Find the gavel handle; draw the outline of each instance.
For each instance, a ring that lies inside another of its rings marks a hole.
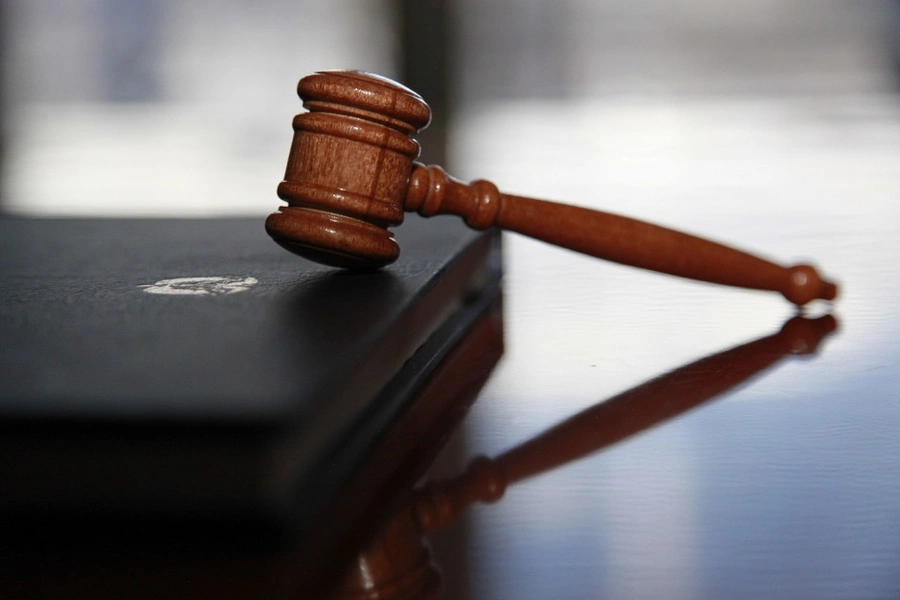
[[[692,279],[745,288],[778,291],[794,304],[803,305],[814,299],[834,299],[838,293],[836,285],[822,279],[812,266],[802,265],[786,268],[763,259],[714,242],[630,218],[579,207],[501,193],[493,183],[481,180],[468,185],[450,177],[438,166],[426,166],[415,163],[404,208],[427,217],[438,214],[455,214],[463,217],[468,225],[476,229],[485,229],[495,226],[589,255],[623,264]]]

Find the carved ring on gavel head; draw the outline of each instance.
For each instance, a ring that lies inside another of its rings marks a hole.
[[[494,184],[481,180],[468,185],[448,176],[440,167],[417,164],[420,147],[412,137],[430,122],[430,108],[418,94],[389,79],[358,71],[332,71],[313,74],[300,80],[297,90],[307,111],[293,118],[294,135],[284,179],[278,187],[278,196],[289,204],[267,218],[266,231],[279,245],[298,255],[331,266],[354,269],[377,269],[395,261],[401,251],[388,227],[401,224],[405,211],[423,215],[456,214],[477,230],[498,227],[607,260],[682,277],[738,287],[778,291],[798,306],[818,298],[831,300],[837,296],[837,286],[822,279],[810,265],[786,267],[707,240],[621,216],[588,209],[500,193]]]

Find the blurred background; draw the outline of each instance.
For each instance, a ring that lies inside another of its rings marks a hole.
[[[724,128],[753,129],[753,118],[775,120],[785,115],[758,115],[759,106],[710,107],[721,100],[783,95],[797,101],[806,118],[858,119],[887,109],[870,96],[894,91],[900,50],[897,2],[846,0],[738,1],[723,3],[707,0],[616,2],[511,0],[424,2],[393,0],[337,0],[332,2],[129,0],[9,0],[3,4],[3,122],[2,205],[6,211],[26,214],[206,216],[270,212],[274,186],[280,178],[290,141],[290,118],[301,109],[293,89],[300,76],[325,68],[360,68],[399,78],[424,95],[436,111],[436,125],[423,137],[424,158],[483,176],[486,172],[520,190],[566,198],[570,175],[616,176],[610,185],[645,185],[681,165],[669,165],[663,174],[652,170],[684,150],[714,149]],[[525,160],[548,164],[530,176]],[[534,191],[534,177],[553,182]],[[625,154],[633,168],[622,173]],[[599,164],[613,153],[619,162]],[[521,152],[504,157],[509,147]]]
[[[800,386],[790,367],[732,398],[754,425],[714,409],[619,451],[614,468],[593,459],[517,490],[500,510],[474,508],[440,547],[469,566],[447,576],[448,597],[581,597],[583,589],[602,590],[606,597],[697,597],[702,573],[713,591],[734,577],[762,597],[777,584],[787,597],[823,576],[847,583],[847,597],[880,597],[896,583],[896,565],[846,561],[857,553],[895,559],[900,516],[885,513],[865,537],[840,538],[805,507],[824,498],[850,513],[859,496],[834,495],[835,482],[849,482],[868,498],[897,498],[900,477],[893,462],[864,482],[852,457],[861,443],[888,459],[900,454],[900,441],[842,413],[847,397],[886,424],[899,418],[891,387],[900,310],[879,300],[900,294],[897,276],[900,169],[900,2],[887,0],[455,0],[337,0],[326,2],[271,0],[5,0],[2,9],[2,211],[23,215],[203,217],[249,215],[262,218],[274,209],[291,138],[290,119],[302,109],[294,91],[297,79],[319,69],[358,68],[396,78],[422,94],[435,111],[434,124],[420,136],[424,161],[441,163],[461,179],[490,178],[506,191],[601,208],[724,240],[788,262],[811,258],[841,279],[842,334]],[[495,455],[579,410],[684,362],[774,331],[794,312],[781,298],[657,277],[584,258],[519,237],[505,237],[507,354],[456,443],[458,455]],[[786,454],[810,461],[766,473],[758,490],[738,478],[711,493],[704,475],[775,463]],[[772,559],[751,542],[758,531],[807,526]],[[841,432],[827,456],[803,454],[817,446],[784,425],[794,415],[811,436]],[[731,509],[774,488],[790,490],[784,504]],[[817,463],[829,466],[809,483],[791,487],[794,475]],[[728,450],[736,436],[759,462],[748,465]],[[769,431],[769,443],[751,433]],[[560,499],[560,487],[577,492]]]

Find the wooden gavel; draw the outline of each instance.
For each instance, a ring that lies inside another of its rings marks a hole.
[[[376,269],[396,261],[400,249],[388,227],[402,223],[405,210],[428,217],[438,214],[459,214],[470,227],[481,230],[494,227],[521,233],[549,243],[611,261],[693,279],[732,286],[781,292],[790,301],[801,306],[816,298],[835,299],[837,286],[821,278],[813,267],[804,264],[788,268],[713,242],[622,216],[562,204],[500,193],[495,185],[483,179],[468,185],[448,176],[441,167],[417,164],[420,146],[412,137],[429,123],[432,111],[418,94],[389,79],[359,71],[327,71],[301,78],[297,89],[307,111],[293,119],[294,136],[283,181],[278,185],[278,196],[289,204],[267,218],[266,231],[278,244],[293,253],[327,265],[352,269]]]

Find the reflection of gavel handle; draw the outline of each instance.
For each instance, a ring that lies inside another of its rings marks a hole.
[[[837,292],[836,286],[821,279],[812,267],[804,265],[786,268],[706,240],[620,216],[565,205],[501,194],[492,183],[480,180],[468,185],[448,177],[440,167],[424,167],[413,162],[419,155],[419,144],[411,137],[430,121],[430,107],[414,92],[385,78],[354,71],[320,72],[302,79],[297,88],[308,112],[293,119],[294,137],[284,177],[277,194],[289,204],[267,218],[266,230],[277,243],[293,253],[329,265],[354,269],[374,269],[394,262],[401,251],[388,227],[402,223],[404,211],[415,211],[426,216],[443,213],[462,215],[470,226],[480,229],[496,226],[607,260],[689,278],[739,287],[779,291],[799,306],[816,298],[833,299]]]
[[[589,209],[500,193],[494,184],[481,180],[468,185],[451,178],[438,166],[425,166],[415,163],[405,204],[406,211],[416,211],[425,216],[437,214],[455,214],[463,217],[468,225],[476,229],[486,229],[492,226],[526,235],[568,249],[618,263],[692,279],[745,288],[778,291],[794,304],[803,305],[816,298],[835,299],[836,285],[822,280],[811,266],[803,265],[787,268],[720,244],[630,218]]]
[[[652,380],[581,412],[532,439],[494,459],[476,458],[464,475],[451,480],[429,483],[417,494],[415,509],[422,530],[426,532],[437,529],[452,521],[465,506],[476,501],[492,502],[502,497],[507,485],[565,464],[620,441],[692,409],[750,379],[786,356],[815,353],[820,341],[837,327],[835,319],[829,316],[812,319],[797,316],[791,319],[777,333],[700,360]]]

